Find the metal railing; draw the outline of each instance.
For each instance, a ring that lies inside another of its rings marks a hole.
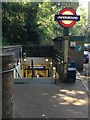
[[[18,75],[18,77],[22,78],[16,67],[18,67],[14,65],[14,69]]]
[[[64,56],[62,52],[57,50],[53,50],[53,59],[59,64],[63,64],[64,58]]]

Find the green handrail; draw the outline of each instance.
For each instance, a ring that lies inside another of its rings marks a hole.
[[[64,56],[62,52],[54,49],[53,52],[53,58],[56,63],[59,64],[63,65]]]

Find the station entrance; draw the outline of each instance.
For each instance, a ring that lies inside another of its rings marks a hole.
[[[53,74],[52,71],[53,73],[52,68],[53,68],[52,63],[52,59],[50,58],[44,58],[46,57],[41,58],[37,57],[34,57],[30,58],[32,57],[27,57],[27,60],[25,61],[23,61],[22,66],[22,77],[28,78],[37,77],[37,78],[42,77],[49,77],[53,75]]]
[[[49,69],[46,69],[45,66],[38,66],[32,69],[32,68],[25,69],[24,72],[24,77],[28,78],[35,77],[39,78],[40,77],[49,77]]]

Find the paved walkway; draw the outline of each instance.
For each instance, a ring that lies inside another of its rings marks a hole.
[[[76,83],[65,83],[59,82],[56,84],[54,84],[54,80],[51,78],[40,78],[38,79],[35,78],[31,79],[26,79],[20,80],[22,79],[16,80],[15,78],[15,114],[16,118],[88,118],[88,96],[82,83],[80,80],[77,80]]]
[[[2,92],[0,95],[0,120],[1,120],[2,116]]]

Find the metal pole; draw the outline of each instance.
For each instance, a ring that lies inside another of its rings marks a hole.
[[[67,80],[68,70],[68,46],[69,32],[69,28],[64,28],[64,33],[63,31],[64,35],[64,79]]]
[[[13,69],[14,63],[14,54],[6,54],[2,55],[2,118],[14,118],[14,97],[13,92],[14,86],[13,88],[14,84],[14,79],[13,81],[14,77],[13,73],[14,71],[14,67]]]
[[[34,76],[34,72],[33,63],[33,59],[31,59],[31,63],[32,71],[32,79]]]

